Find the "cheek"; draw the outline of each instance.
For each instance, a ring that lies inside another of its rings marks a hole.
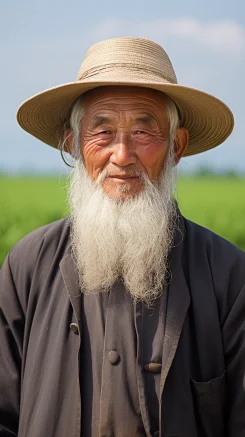
[[[137,154],[139,159],[142,163],[145,166],[149,168],[153,168],[159,165],[163,164],[164,161],[167,153],[167,144],[156,144],[152,143],[154,144],[147,144],[145,145],[141,144],[141,145],[137,147]]]
[[[93,179],[97,178],[99,173],[104,167],[108,161],[110,156],[110,154],[109,150],[100,143],[100,146],[97,141],[89,141],[83,145],[82,150],[83,155],[85,164],[85,166],[89,174]]]

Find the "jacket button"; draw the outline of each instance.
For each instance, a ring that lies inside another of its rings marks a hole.
[[[78,325],[75,323],[71,323],[70,326],[71,331],[72,330],[74,334],[78,335],[79,333]]]
[[[150,363],[144,366],[144,370],[150,373],[160,373],[161,371],[162,365],[158,363]]]
[[[117,351],[113,350],[111,350],[108,354],[108,356],[110,363],[115,365],[116,364],[119,362],[120,358],[120,356]]]

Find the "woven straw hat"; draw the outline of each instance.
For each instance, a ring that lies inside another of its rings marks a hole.
[[[17,111],[17,120],[22,128],[37,138],[53,147],[58,147],[64,124],[69,118],[72,106],[75,100],[86,91],[102,86],[114,85],[139,86],[158,90],[168,95],[177,105],[181,119],[181,126],[189,129],[189,143],[184,156],[196,154],[215,147],[222,143],[231,133],[234,123],[232,112],[222,101],[204,92],[188,87],[177,84],[176,76],[170,60],[163,48],[151,40],[129,37],[108,39],[93,45],[88,51],[81,65],[76,81],[51,88],[32,97],[23,103]]]

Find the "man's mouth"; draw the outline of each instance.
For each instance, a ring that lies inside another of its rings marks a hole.
[[[139,177],[138,175],[108,175],[107,178],[117,179],[122,180],[128,180],[140,178]]]

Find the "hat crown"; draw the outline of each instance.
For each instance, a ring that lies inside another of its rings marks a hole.
[[[122,37],[101,41],[91,46],[87,52],[79,70],[77,77],[77,81],[84,80],[92,80],[94,81],[103,79],[108,81],[114,78],[120,81],[125,82],[131,76],[144,81],[152,80],[162,82],[176,84],[177,80],[172,64],[166,52],[161,46],[154,42],[146,39],[133,37]]]

